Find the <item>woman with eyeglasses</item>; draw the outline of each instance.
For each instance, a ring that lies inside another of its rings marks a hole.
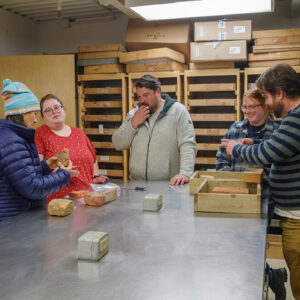
[[[69,150],[69,157],[76,169],[75,174],[68,185],[55,193],[47,197],[48,202],[55,198],[63,197],[74,191],[82,190],[88,188],[91,183],[102,183],[109,178],[100,174],[98,164],[96,158],[96,150],[84,132],[79,128],[68,126],[65,122],[65,111],[62,102],[55,95],[49,94],[42,98],[40,103],[41,115],[45,124],[40,127],[36,130],[35,140],[38,150],[41,159],[51,157],[59,151],[65,148]]]
[[[49,156],[49,159],[40,161],[37,149],[34,142],[35,131],[32,126],[37,122],[36,114],[40,111],[40,105],[38,100],[32,92],[22,83],[5,79],[3,82],[3,90],[1,94],[4,101],[4,108],[5,120],[0,119],[0,217],[0,221],[29,210],[46,204],[46,196],[53,193],[62,188],[69,183],[72,165],[65,167],[55,158]]]
[[[230,126],[223,139],[233,139],[241,142],[242,143],[249,143],[253,142],[256,143],[262,140],[268,139],[271,135],[279,126],[279,125],[272,121],[273,117],[268,106],[266,104],[263,96],[257,88],[249,91],[244,95],[241,109],[244,114],[245,119]],[[236,171],[241,172],[248,168],[264,168],[264,166],[259,164],[256,165],[252,165],[245,161],[237,159],[232,156],[226,155],[226,148],[220,148],[217,153],[216,171]]]
[[[273,116],[270,111],[270,109],[265,103],[265,99],[258,89],[249,90],[244,96],[241,109],[244,114],[245,119],[230,126],[227,133],[225,134],[224,139],[233,139],[243,144],[248,144],[259,143],[263,140],[267,140],[279,126],[277,123],[273,122]],[[273,215],[274,207],[268,185],[268,178],[270,167],[259,163],[254,165],[247,162],[228,155],[225,148],[220,148],[217,153],[216,171],[231,171],[242,172],[248,168],[260,168],[264,169],[264,174],[262,182],[262,197],[268,201],[268,223],[270,224]],[[285,268],[277,269],[272,269],[267,263],[266,272],[269,277],[269,286],[275,294],[277,299],[285,299],[286,290],[284,284],[287,280],[287,274]]]

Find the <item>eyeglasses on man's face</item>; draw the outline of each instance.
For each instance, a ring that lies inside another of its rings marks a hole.
[[[56,105],[52,108],[50,108],[50,107],[43,111],[43,114],[45,114],[49,116],[55,113],[58,113],[62,111],[63,107],[62,105]]]
[[[259,105],[255,105],[243,106],[245,105],[241,106],[241,108],[242,112],[250,111],[248,112],[254,111],[256,107],[261,106],[261,104],[257,104]]]

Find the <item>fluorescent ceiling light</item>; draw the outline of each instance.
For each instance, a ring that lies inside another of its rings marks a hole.
[[[182,1],[170,3],[156,4],[152,4],[138,5],[134,4],[130,5],[132,1],[128,0],[126,0],[126,6],[128,6],[138,14],[147,20],[152,20],[175,19],[198,17],[211,16],[226,15],[245,14],[261,12],[269,12],[273,11],[273,0],[212,0],[190,1]]]

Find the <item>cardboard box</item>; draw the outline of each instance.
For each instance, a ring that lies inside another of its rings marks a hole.
[[[141,19],[133,19],[129,20],[126,32],[125,39],[125,43],[127,47],[130,51],[136,51],[157,48],[167,47],[176,51],[183,53],[188,61],[190,54],[189,45],[191,40],[190,31],[190,23],[184,22],[169,22],[147,22]]]
[[[227,40],[244,40],[251,41],[251,20],[219,20],[221,21],[199,22],[194,22],[194,41],[214,41],[218,40],[222,41]]]
[[[221,41],[213,42],[195,43],[191,43],[191,61],[247,61],[247,46],[245,40],[241,40],[239,41],[227,41],[219,42]]]

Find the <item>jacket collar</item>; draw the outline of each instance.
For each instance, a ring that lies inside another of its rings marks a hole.
[[[24,139],[29,142],[33,142],[34,140],[35,130],[30,128],[24,127],[26,126],[19,125],[15,123],[11,122],[7,120],[0,119],[0,129],[8,129],[13,131],[18,135]]]

